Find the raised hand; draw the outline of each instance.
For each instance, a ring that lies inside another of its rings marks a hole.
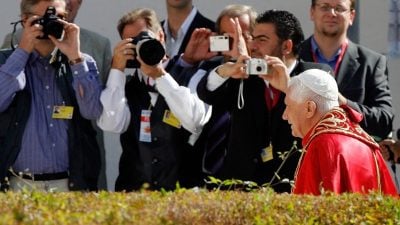
[[[260,75],[260,77],[266,80],[275,88],[285,93],[288,87],[290,76],[287,69],[286,65],[284,64],[282,60],[277,57],[267,56],[264,57],[268,65],[268,74],[264,75]]]
[[[132,48],[136,47],[130,42],[132,42],[132,38],[127,38],[118,42],[113,51],[112,66],[113,69],[117,69],[121,71],[125,70],[127,60],[133,60],[134,58],[134,49]]]
[[[210,52],[209,49],[210,43],[209,38],[212,34],[211,30],[204,28],[197,28],[193,32],[183,55],[183,60],[188,63],[194,65],[200,62],[200,61],[207,60],[218,54],[214,52]]]
[[[37,37],[39,37],[43,35],[42,29],[44,28],[41,25],[32,23],[36,20],[39,19],[39,16],[32,16],[23,22],[24,28],[22,34],[21,39],[19,43],[19,47],[29,53],[31,53],[34,49],[36,44],[41,40],[37,39]]]
[[[58,22],[62,23],[64,27],[64,34],[63,39],[59,40],[54,37],[50,35],[49,34],[49,39],[54,43],[59,50],[67,56],[70,60],[74,60],[81,57],[79,35],[80,31],[79,27],[75,24],[73,23],[69,23],[63,20],[59,19],[58,18]]]

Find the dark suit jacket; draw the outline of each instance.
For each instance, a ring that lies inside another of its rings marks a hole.
[[[295,140],[291,133],[291,129],[287,121],[282,119],[282,115],[285,108],[284,99],[285,95],[280,92],[279,101],[272,111],[268,111],[265,99],[265,91],[266,85],[263,79],[256,76],[251,76],[244,81],[243,90],[244,106],[241,110],[237,106],[237,102],[240,80],[236,79],[229,79],[217,89],[214,91],[207,90],[207,77],[204,77],[200,82],[197,89],[199,97],[207,103],[214,106],[223,107],[231,113],[231,122],[227,153],[222,167],[215,177],[223,179],[229,179],[233,178],[237,179],[254,181],[261,185],[270,182],[282,161],[278,154],[290,150]],[[279,173],[280,178],[286,178],[293,180],[295,171],[300,154],[298,152],[293,154]],[[308,69],[314,68],[318,68],[330,71],[329,66],[314,63],[298,62],[290,76],[294,76]],[[262,149],[266,148],[271,143],[273,147],[273,159],[264,163],[261,159],[261,155]],[[289,184],[273,185],[276,192],[290,192],[291,188]],[[298,147],[302,141],[297,140]],[[279,182],[279,179],[275,179],[275,184]]]
[[[388,70],[386,57],[367,48],[356,44],[349,41],[349,45],[341,63],[336,79],[340,93],[348,99],[348,105],[363,114],[364,118],[360,125],[364,129],[371,135],[378,139],[386,138],[392,129],[392,124],[394,116],[392,106],[392,99],[389,88],[388,81]],[[313,60],[311,48],[311,37],[303,43],[300,55],[301,60],[312,62]]]
[[[195,16],[183,40],[179,50],[178,55],[179,55],[184,52],[187,45],[190,39],[191,35],[196,28],[207,28],[213,30],[211,31],[215,31],[215,23],[209,19],[205,17],[198,11]],[[165,20],[164,19],[161,23],[163,28],[164,26]]]

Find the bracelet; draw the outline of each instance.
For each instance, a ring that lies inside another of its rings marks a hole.
[[[80,63],[84,61],[83,57],[79,57],[73,60],[70,60],[69,63],[70,65],[74,65],[78,63]]]

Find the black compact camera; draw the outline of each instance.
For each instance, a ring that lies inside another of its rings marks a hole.
[[[51,6],[49,6],[46,11],[43,17],[38,19],[33,22],[33,24],[38,24],[42,26],[43,28],[43,35],[38,37],[38,39],[48,39],[48,35],[54,36],[54,37],[58,39],[61,38],[63,31],[63,24],[58,21],[59,18],[57,17],[55,8]]]
[[[156,65],[163,59],[165,55],[165,51],[164,46],[147,31],[142,31],[137,36],[132,38],[132,44],[136,45],[136,49],[135,47],[134,50],[135,57],[139,56],[143,62],[150,66]],[[136,59],[126,61],[126,68],[139,68],[141,63]]]
[[[145,64],[152,66],[157,64],[164,58],[165,54],[165,50],[163,45],[156,39],[151,36],[149,32],[145,31],[141,32],[137,36],[132,38],[132,43],[137,47],[134,50],[135,57],[139,56]],[[137,59],[133,59],[135,60],[128,60],[126,66],[126,68],[139,68],[140,64]]]

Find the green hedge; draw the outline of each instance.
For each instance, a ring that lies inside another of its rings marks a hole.
[[[271,191],[264,190],[253,192],[223,191],[189,190],[181,189],[174,192],[156,192],[146,191],[131,193],[112,193],[108,192],[90,193],[53,193],[29,192],[15,193],[11,192],[0,194],[0,224],[83,224],[147,224],[285,224],[400,224],[400,198],[393,198],[376,194],[364,195],[354,194],[334,195],[329,193],[319,197],[311,196],[301,196],[285,194],[276,194]]]

